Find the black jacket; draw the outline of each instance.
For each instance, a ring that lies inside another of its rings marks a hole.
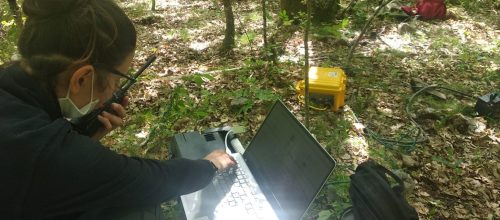
[[[62,118],[58,103],[54,93],[43,89],[41,85],[16,64],[0,70],[0,219],[41,219],[111,207],[129,207],[153,205],[180,195],[196,191],[209,183],[215,172],[213,166],[207,160],[197,160],[177,159],[162,161],[129,157],[118,154],[104,147],[99,143],[74,131],[68,121]]]

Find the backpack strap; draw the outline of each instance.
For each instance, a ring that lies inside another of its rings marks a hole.
[[[399,177],[391,171],[384,167],[379,164],[375,163],[374,166],[375,169],[379,172],[385,175],[386,174],[387,174],[395,180],[398,184],[398,185],[393,187],[394,190],[401,194],[404,192],[405,186],[404,181],[402,181],[400,177]]]

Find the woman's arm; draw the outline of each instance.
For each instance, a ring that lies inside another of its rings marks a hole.
[[[55,149],[48,157],[48,161],[41,161],[37,170],[30,200],[42,205],[43,213],[48,216],[52,216],[70,212],[77,212],[99,208],[114,207],[127,207],[151,205],[203,188],[210,182],[216,170],[208,160],[198,160],[176,159],[164,161],[127,157],[116,153],[106,148],[86,137],[70,132],[64,140],[60,147]]]

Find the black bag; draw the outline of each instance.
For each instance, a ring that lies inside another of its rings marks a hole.
[[[411,220],[418,219],[418,215],[415,209],[409,205],[404,196],[404,182],[396,175],[382,166],[371,160],[368,160],[357,167],[355,172],[356,173],[350,176],[351,180],[349,191],[350,198],[353,204],[351,211],[354,215],[354,219],[359,220]],[[386,174],[393,178],[398,184],[397,186],[391,187]]]

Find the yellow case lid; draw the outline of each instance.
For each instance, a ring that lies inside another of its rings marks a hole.
[[[310,87],[315,87],[319,89],[329,90],[334,91],[340,91],[345,90],[345,86],[346,78],[345,72],[340,68],[336,67],[331,68],[317,67],[310,67],[309,72],[309,83]]]

